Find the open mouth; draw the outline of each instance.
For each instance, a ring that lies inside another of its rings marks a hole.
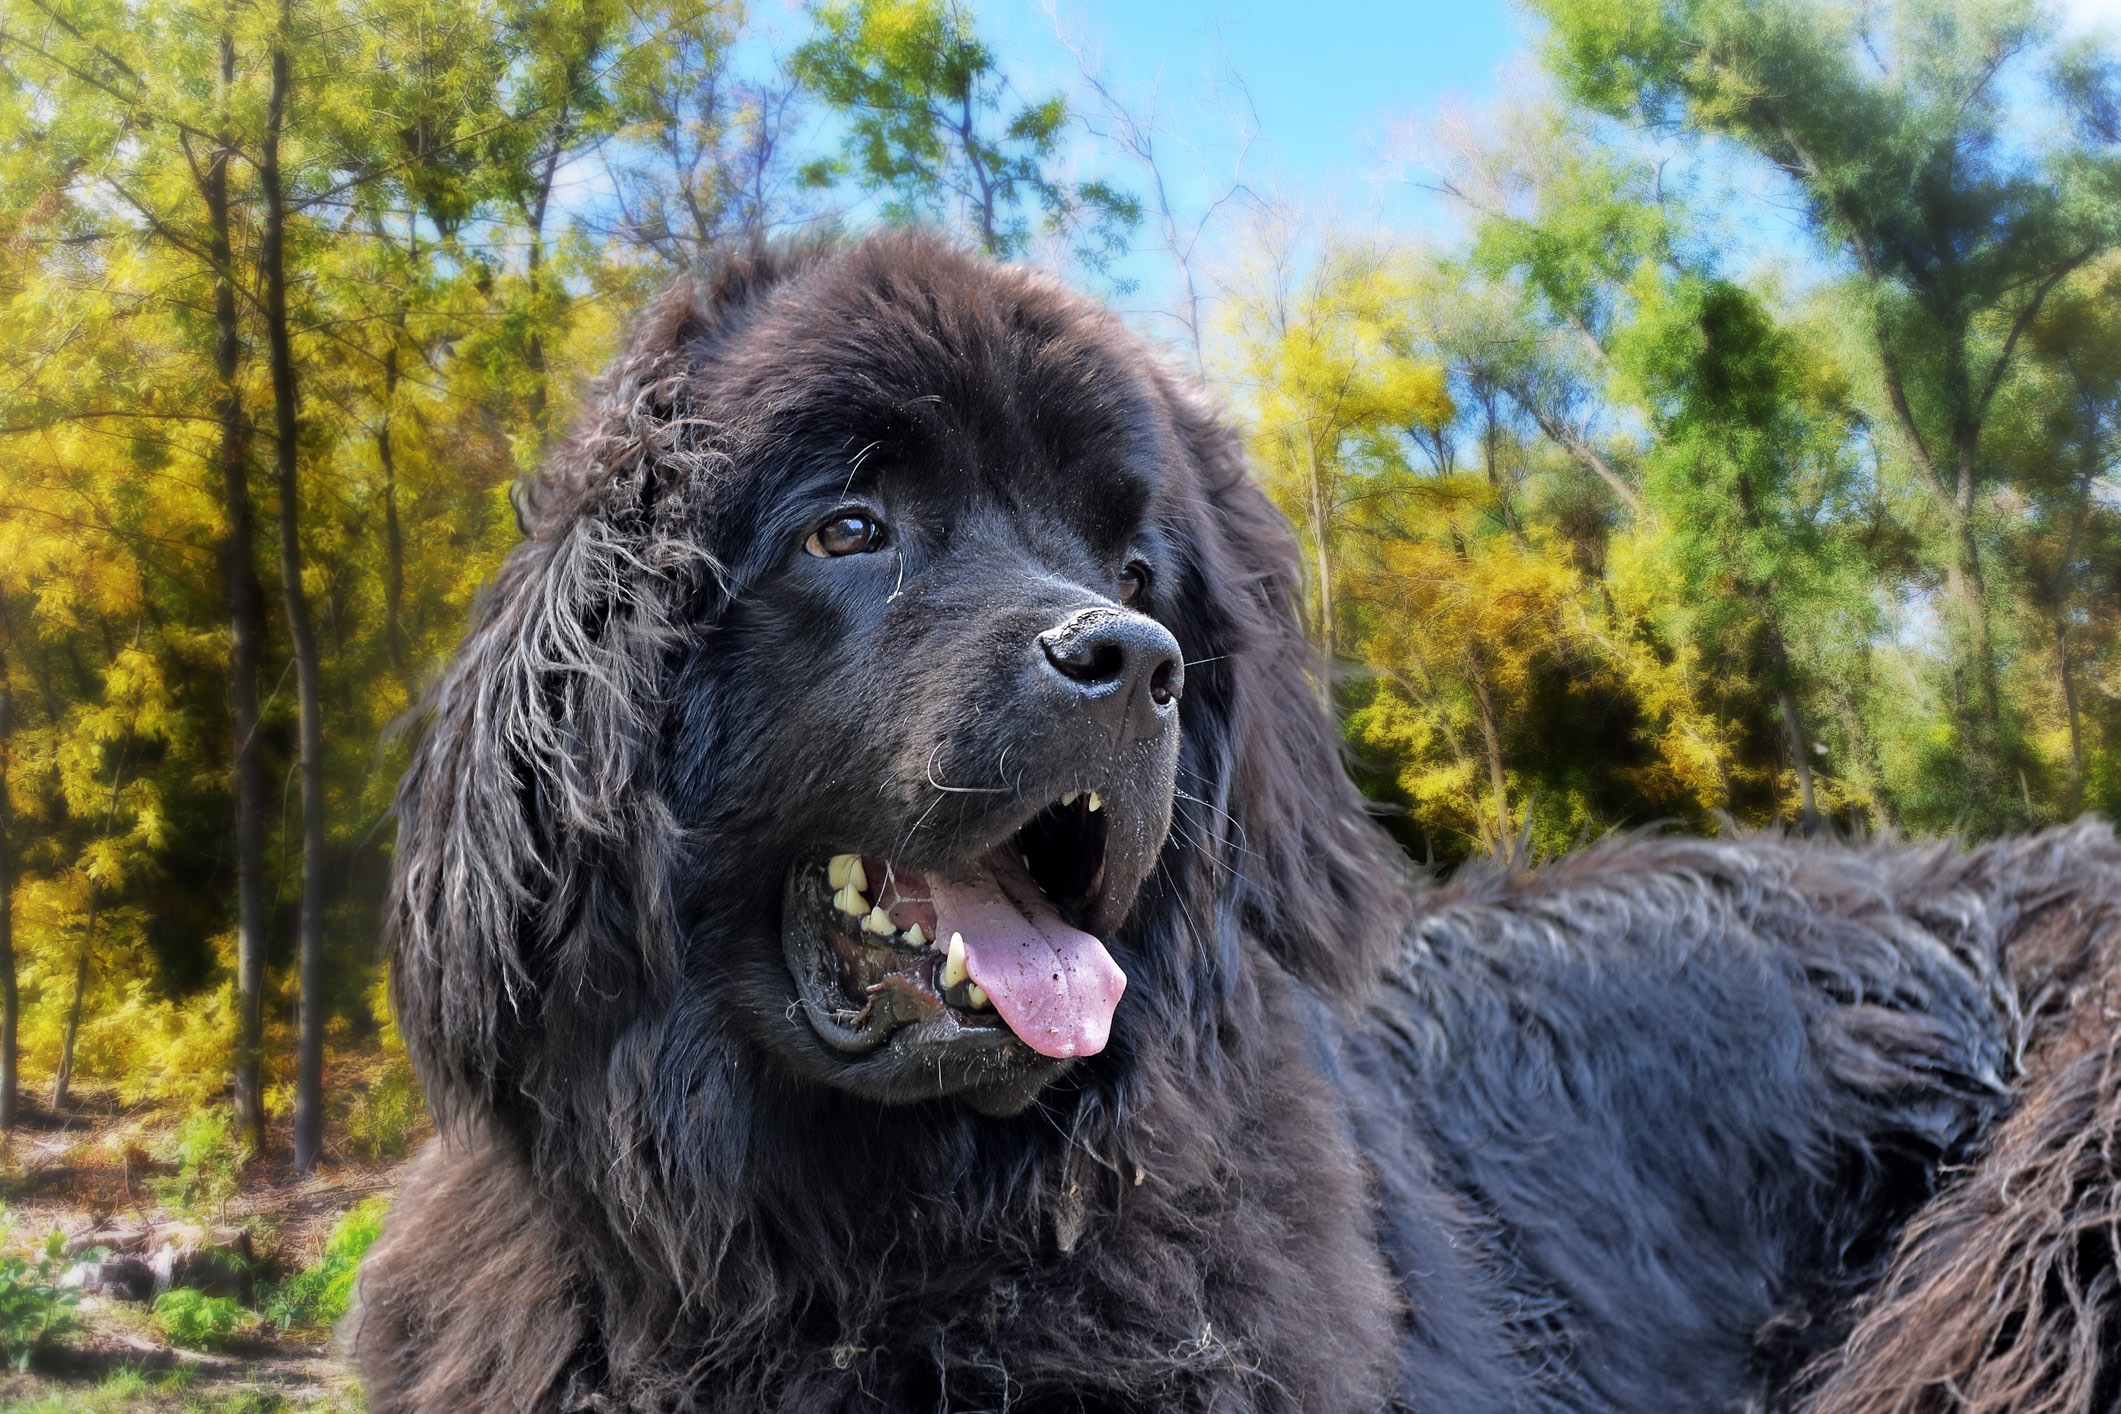
[[[1091,1055],[1103,1049],[1126,978],[1100,940],[1087,930],[1098,911],[1106,881],[1107,819],[1097,792],[1071,792],[1024,824],[1009,839],[962,867],[927,871],[877,856],[842,854],[797,863],[786,884],[784,943],[801,1002],[819,1036],[839,1051],[862,1055],[890,1042],[897,1046],[976,1043],[1005,1048],[1019,1044],[1054,1060]]]

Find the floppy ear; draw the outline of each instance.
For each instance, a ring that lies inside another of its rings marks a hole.
[[[654,785],[668,654],[678,614],[713,583],[713,562],[698,542],[702,496],[718,463],[707,422],[696,413],[700,359],[798,254],[753,248],[666,292],[646,311],[627,349],[596,387],[584,421],[517,501],[527,535],[477,601],[469,634],[425,705],[425,729],[397,793],[398,831],[386,930],[398,1020],[439,1117],[511,1106],[525,1080],[524,1038],[536,1030],[542,1064],[594,1053],[569,1043],[672,975],[665,883],[675,834]]]
[[[1182,790],[1200,799],[1177,802],[1194,842],[1181,842],[1188,856],[1208,855],[1216,876],[1208,895],[1285,966],[1336,998],[1358,999],[1378,976],[1394,941],[1395,913],[1409,874],[1396,846],[1369,820],[1363,799],[1343,769],[1340,742],[1317,691],[1322,667],[1300,624],[1301,584],[1295,533],[1248,474],[1239,438],[1196,391],[1165,370],[1161,379],[1194,484],[1178,538],[1188,548],[1187,583],[1175,597],[1189,663],[1182,715],[1186,736]]]

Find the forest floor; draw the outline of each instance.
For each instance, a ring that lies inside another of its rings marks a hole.
[[[75,1239],[121,1229],[158,1234],[173,1227],[246,1231],[260,1280],[283,1279],[317,1262],[327,1234],[348,1209],[368,1196],[393,1192],[400,1160],[378,1163],[328,1149],[316,1173],[295,1174],[286,1127],[268,1137],[267,1152],[201,1193],[184,1166],[168,1158],[173,1118],[91,1094],[77,1097],[63,1114],[29,1107],[6,1142],[0,1189],[5,1208],[4,1253],[34,1263],[49,1233]],[[284,1330],[246,1315],[244,1327],[211,1350],[180,1348],[164,1336],[146,1304],[106,1295],[82,1295],[67,1313],[65,1327],[36,1346],[26,1369],[0,1372],[0,1414],[117,1414],[121,1411],[193,1411],[197,1414],[276,1414],[280,1411],[355,1411],[365,1407],[357,1383],[326,1328]]]

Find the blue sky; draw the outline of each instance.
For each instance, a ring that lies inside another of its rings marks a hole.
[[[1107,82],[1136,115],[1156,114],[1163,173],[1183,211],[1196,214],[1241,176],[1253,190],[1281,196],[1323,225],[1426,235],[1442,248],[1455,244],[1456,211],[1419,185],[1426,173],[1406,161],[1406,127],[1423,128],[1447,105],[1478,111],[1506,95],[1536,89],[1537,22],[1509,0],[964,0],[1017,91],[1029,99],[1064,92],[1078,113],[1094,107],[1066,38],[1090,55]],[[1781,178],[1735,152],[1675,152],[1673,172],[1691,175],[1697,208],[1719,223],[1730,258],[1740,267],[1765,260],[1799,283],[1820,273],[1815,245],[1801,229]],[[2053,0],[2068,30],[2099,32],[2121,43],[2121,0]],[[807,29],[802,0],[763,0],[755,14],[768,48],[783,49]],[[1122,265],[1153,293],[1162,256],[1145,252]],[[1125,190],[1144,191],[1139,170],[1117,165],[1106,170]],[[829,122],[817,117],[807,142],[829,143]],[[1248,112],[1256,116],[1256,136],[1247,149],[1239,140]],[[1205,255],[1236,231],[1227,220],[1209,240]],[[1086,162],[1100,145],[1086,142],[1077,149]]]
[[[1526,52],[1531,23],[1506,0],[1480,0],[1448,5],[1415,0],[1051,0],[1053,12],[1043,0],[968,0],[980,33],[993,46],[1013,84],[1029,98],[1063,91],[1081,105],[1078,62],[1056,32],[1064,31],[1094,54],[1105,77],[1138,114],[1153,108],[1170,149],[1167,175],[1204,201],[1229,185],[1247,96],[1259,130],[1242,166],[1246,179],[1336,210],[1357,222],[1426,225],[1435,212],[1434,200],[1384,171],[1392,123],[1431,116],[1447,96],[1476,102],[1499,92],[1503,67]],[[785,39],[804,29],[800,0],[780,0],[758,17]],[[1135,173],[1119,171],[1123,186],[1138,186]]]
[[[1087,39],[1131,103],[1157,97],[1161,119],[1211,153],[1231,136],[1230,93],[1221,81],[1231,70],[1241,77],[1259,117],[1260,137],[1251,158],[1272,179],[1308,187],[1374,187],[1392,121],[1429,114],[1446,95],[1475,100],[1494,94],[1502,66],[1525,46],[1529,23],[1503,3],[1384,3],[1362,0],[1055,0],[1062,27]],[[1055,37],[1055,22],[1038,0],[979,0],[975,12],[1012,73],[1027,87],[1042,79],[1056,87],[1073,77],[1076,63]]]

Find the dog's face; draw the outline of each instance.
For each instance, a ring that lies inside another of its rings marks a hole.
[[[1158,392],[1116,330],[1043,282],[1017,273],[972,285],[826,266],[768,295],[748,326],[706,361],[729,456],[743,470],[714,517],[729,595],[684,658],[674,699],[671,799],[680,824],[715,842],[715,888],[726,891],[735,857],[742,899],[685,898],[701,968],[741,988],[753,1036],[808,1078],[888,1101],[960,1095],[984,1110],[1020,1109],[1062,1067],[1104,1049],[1128,981],[1114,942],[1168,835],[1187,678],[1181,645],[1159,611],[1166,579],[1183,573],[1169,506],[1184,456]],[[926,318],[905,319],[906,297],[931,301]]]
[[[417,1062],[441,1106],[547,1115],[619,1083],[619,1056],[671,1093],[693,1093],[735,1069],[886,1103],[957,1101],[987,1115],[1019,1111],[1071,1066],[1105,1067],[1142,1037],[1185,1047],[1233,985],[1244,934],[1298,973],[1334,985],[1365,969],[1366,910],[1386,885],[1306,678],[1290,535],[1243,473],[1234,438],[1115,319],[1054,283],[917,237],[890,237],[816,254],[742,259],[660,303],[601,390],[596,412],[529,495],[530,542],[510,560],[435,700],[433,721],[403,786],[392,934],[395,994]]]

